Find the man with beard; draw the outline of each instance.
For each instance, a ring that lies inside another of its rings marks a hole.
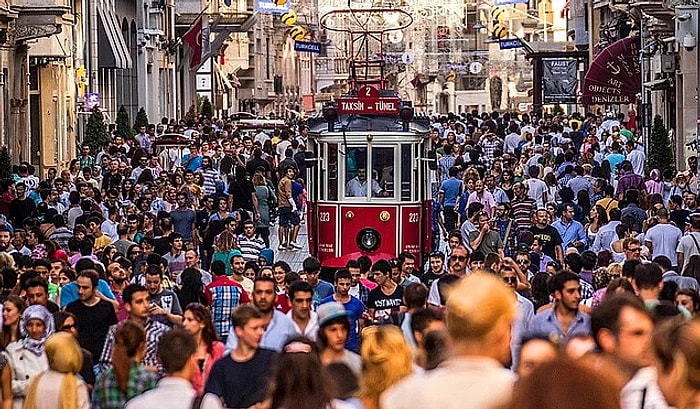
[[[620,376],[619,381],[624,384],[621,391],[621,405],[622,409],[641,408],[664,408],[668,407],[656,381],[656,375],[653,368],[654,360],[654,355],[652,351],[652,336],[654,325],[651,314],[640,299],[630,294],[622,293],[605,298],[601,304],[591,312],[591,330],[598,349],[600,358],[618,371],[613,375]],[[606,372],[604,376],[612,375]]]
[[[128,313],[125,308],[122,293],[128,284],[127,280],[129,275],[126,271],[124,264],[130,263],[125,258],[119,258],[118,260],[108,265],[107,269],[111,278],[110,283],[110,287],[112,290],[119,305],[119,308],[117,312],[117,317],[120,322],[128,318]],[[54,264],[52,261],[52,269]]]
[[[579,276],[571,272],[565,271],[556,274],[551,277],[549,285],[554,296],[555,302],[553,307],[534,316],[530,323],[529,333],[534,336],[540,336],[559,341],[563,345],[569,339],[577,335],[590,334],[590,317],[579,309],[579,304],[581,300],[581,286]]]
[[[72,302],[65,307],[66,311],[74,314],[77,318],[77,322],[80,326],[78,338],[81,347],[89,351],[93,357],[98,357],[102,351],[109,328],[118,322],[113,305],[97,296],[97,291],[99,276],[95,270],[85,270],[80,273],[76,280],[78,290],[79,300]]]
[[[17,251],[11,243],[12,234],[6,225],[0,223],[0,251],[10,253],[16,252]]]
[[[262,314],[263,327],[266,329],[260,341],[259,348],[265,348],[280,352],[286,342],[297,333],[294,324],[291,319],[281,312],[274,308],[276,299],[275,284],[273,277],[261,276],[255,280],[252,296],[252,303]],[[239,343],[237,326],[235,320],[228,336],[226,344],[226,353],[233,351]]]

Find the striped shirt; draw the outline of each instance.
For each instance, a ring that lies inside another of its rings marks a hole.
[[[264,240],[257,234],[250,238],[248,238],[245,234],[241,234],[238,238],[238,244],[243,257],[247,263],[249,261],[257,262],[260,253],[262,249],[266,247]]]
[[[526,196],[522,199],[515,198],[511,203],[512,205],[512,216],[514,220],[516,229],[523,229],[531,227],[531,213],[537,209],[536,201],[528,196]]]

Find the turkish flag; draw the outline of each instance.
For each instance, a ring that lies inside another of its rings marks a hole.
[[[203,17],[201,14],[193,25],[185,34],[183,38],[190,48],[192,53],[190,64],[190,68],[198,67],[201,63],[203,50],[203,44],[202,39],[203,35]]]

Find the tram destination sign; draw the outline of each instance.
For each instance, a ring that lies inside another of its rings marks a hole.
[[[388,115],[395,115],[399,113],[399,98],[392,97],[386,98],[369,98],[349,97],[337,98],[338,108],[338,112],[341,114],[365,114]]]

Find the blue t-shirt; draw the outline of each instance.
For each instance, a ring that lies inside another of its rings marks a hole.
[[[74,281],[67,284],[61,288],[60,297],[60,306],[64,307],[73,302],[79,299],[78,291],[76,282]],[[116,299],[108,283],[104,279],[99,279],[98,283],[97,290],[106,297],[112,300],[116,300]]]
[[[357,298],[350,295],[350,299],[347,303],[343,303],[345,310],[350,312],[349,320],[350,322],[350,327],[349,336],[345,346],[346,349],[354,352],[359,353],[359,320],[363,315],[365,308],[364,304]],[[330,302],[335,301],[332,295],[323,299],[320,304],[324,304]]]
[[[202,155],[198,155],[190,161],[187,166],[186,169],[191,170],[195,172],[202,168]],[[190,155],[191,154],[187,154],[182,157],[181,165],[182,164],[183,164],[189,159]]]
[[[615,175],[617,175],[617,165],[621,163],[625,158],[625,156],[621,154],[617,153],[613,153],[609,155],[604,159],[607,159],[610,165],[611,172]]]
[[[440,187],[440,191],[444,194],[444,206],[449,207],[453,207],[457,202],[457,198],[462,192],[462,181],[456,178],[450,178],[444,181],[443,181]]]
[[[317,284],[313,287],[314,292],[313,297],[313,308],[315,311],[322,302],[326,297],[333,295],[335,290],[333,285],[323,280],[319,279]]]

